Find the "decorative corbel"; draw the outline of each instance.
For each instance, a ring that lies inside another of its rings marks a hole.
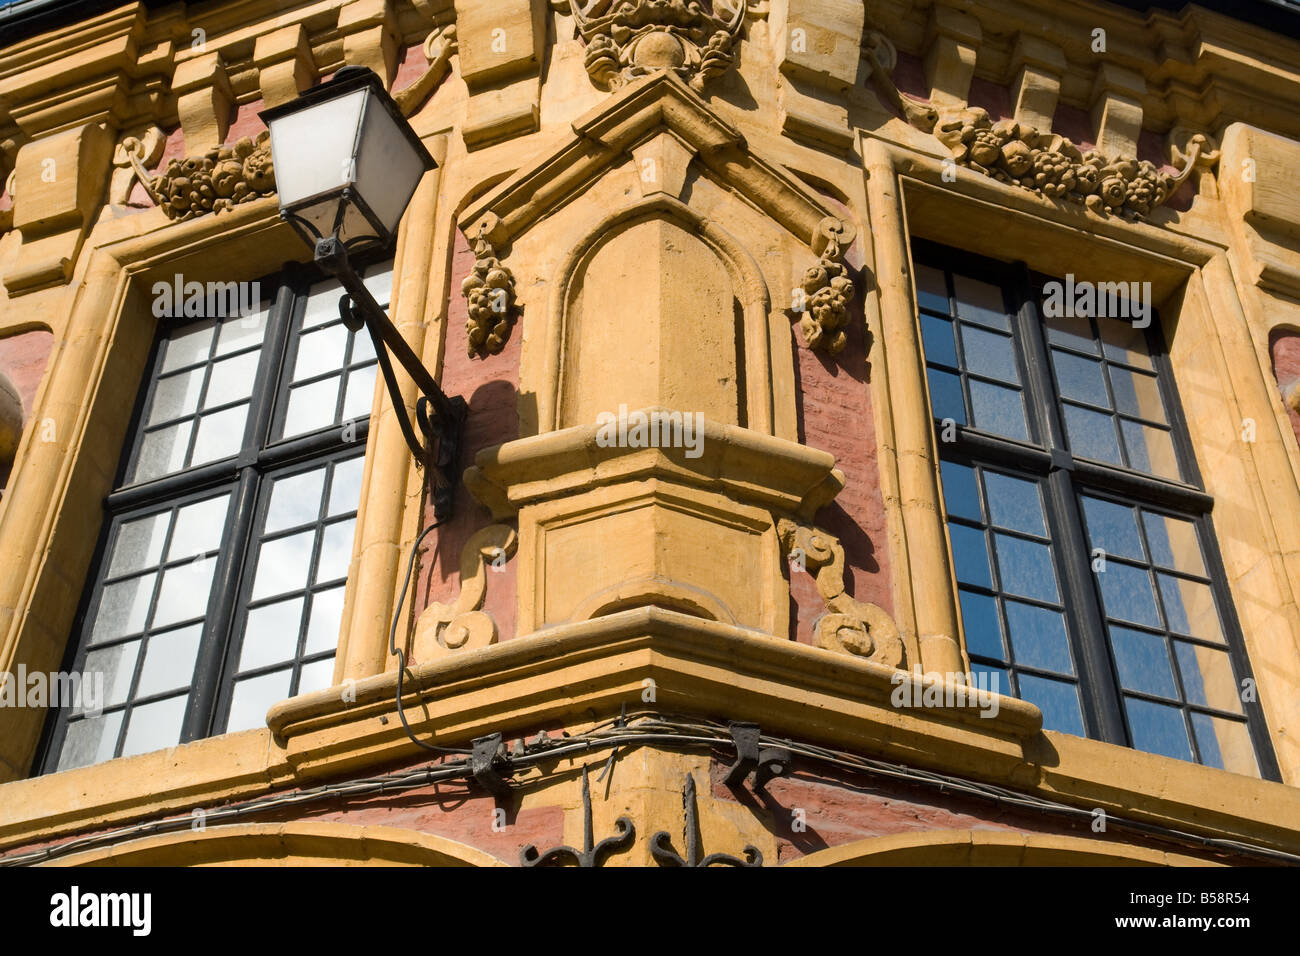
[[[870,79],[875,89],[888,105],[893,107],[910,125],[924,132],[932,132],[939,118],[938,110],[901,93],[891,76],[897,64],[897,52],[893,43],[880,31],[872,30],[865,33],[863,45],[870,71]]]
[[[3,183],[3,192],[8,194],[10,200],[8,209],[0,210],[0,235],[12,228],[13,220],[13,203],[15,195],[16,173],[16,160],[19,147],[17,141],[11,138],[6,138],[0,145],[0,183]]]
[[[404,117],[414,116],[451,70],[450,59],[458,50],[455,23],[430,32],[423,45],[423,50],[429,65],[420,77],[402,90],[394,94],[394,98]]]
[[[1168,140],[1171,164],[1182,167],[1182,172],[1176,180],[1180,183],[1194,172],[1198,180],[1198,194],[1208,199],[1219,199],[1215,173],[1220,157],[1219,145],[1210,135],[1182,127],[1176,127],[1169,133]]]
[[[128,136],[119,142],[114,152],[113,160],[114,170],[110,185],[110,205],[125,205],[129,203],[131,192],[137,180],[144,185],[148,192],[151,178],[146,169],[157,163],[165,149],[166,135],[158,126],[150,125],[137,135]]]
[[[778,523],[778,534],[784,554],[800,561],[807,572],[814,575],[819,592],[826,601],[827,612],[815,622],[817,642],[823,648],[864,658],[896,668],[903,665],[903,645],[896,623],[884,609],[874,604],[860,602],[847,594],[844,587],[845,553],[842,545],[836,537],[820,530],[800,525],[789,519],[781,518]]]
[[[479,232],[472,240],[476,262],[471,272],[462,283],[462,292],[466,299],[468,311],[467,334],[468,353],[471,358],[500,353],[509,337],[511,327],[516,318],[517,308],[514,276],[498,257],[496,248],[489,237],[499,221],[490,212],[479,224]]]
[[[800,289],[796,290],[796,310],[803,313],[800,325],[808,348],[835,355],[842,351],[847,342],[846,330],[849,319],[849,307],[856,294],[855,286],[842,259],[843,251],[841,242],[849,234],[846,225],[830,217],[822,222],[821,235],[824,243],[818,263],[805,272]]]
[[[420,615],[417,621],[412,649],[412,659],[426,661],[444,652],[485,647],[497,642],[497,626],[489,615],[481,610],[486,596],[489,568],[498,568],[515,553],[518,534],[508,525],[494,524],[483,528],[472,536],[462,549],[460,565],[461,590],[454,604],[431,603]]]

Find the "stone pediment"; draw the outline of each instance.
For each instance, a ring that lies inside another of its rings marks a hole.
[[[763,160],[748,149],[743,135],[673,73],[664,72],[633,82],[572,124],[572,134],[558,148],[524,168],[466,210],[458,223],[469,238],[486,238],[497,250],[529,229],[535,222],[579,196],[586,187],[610,170],[626,164],[631,154],[639,160],[656,159],[663,171],[654,183],[643,185],[644,193],[666,193],[677,199],[685,180],[686,167],[695,160],[703,173],[722,186],[739,194],[821,255],[833,240],[841,249],[852,243],[854,228],[834,217],[817,196],[781,166]]]

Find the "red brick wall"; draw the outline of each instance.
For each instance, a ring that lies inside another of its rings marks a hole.
[[[792,313],[792,341],[795,349],[799,433],[801,442],[834,455],[847,484],[835,501],[816,515],[816,525],[841,539],[846,555],[846,592],[860,601],[877,604],[890,611],[892,606],[885,514],[879,479],[878,447],[875,434],[866,324],[863,308],[864,281],[862,247],[859,238],[845,254],[845,260],[855,272],[858,292],[853,304],[846,347],[837,357],[808,349],[798,328],[799,313]],[[794,638],[809,644],[814,641],[812,624],[826,609],[810,574],[791,571]]]
[[[518,438],[517,403],[522,324],[526,317],[517,319],[504,349],[499,355],[470,358],[467,353],[467,309],[460,285],[473,268],[475,257],[462,233],[457,228],[454,239],[447,324],[441,385],[448,396],[462,396],[470,405],[465,425],[460,470],[470,466],[480,450]],[[459,561],[462,547],[475,532],[492,523],[490,513],[460,484],[456,490],[454,514],[448,524],[431,536],[419,559],[415,604],[417,612],[433,602],[453,603],[460,589]],[[510,559],[501,572],[490,571],[484,609],[496,622],[500,641],[515,637],[516,604],[515,561]],[[432,505],[426,503],[425,527],[434,520]]]

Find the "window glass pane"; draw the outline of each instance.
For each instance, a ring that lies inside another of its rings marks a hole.
[[[175,327],[170,332],[163,348],[163,362],[160,370],[164,373],[207,361],[212,347],[214,331],[216,327],[216,319],[205,319],[197,322]]]
[[[121,756],[131,756],[174,746],[179,743],[188,697],[184,695],[138,706],[131,710]]]
[[[302,666],[296,695],[301,695],[328,688],[333,685],[333,674],[335,667],[335,660],[331,657]]]
[[[242,447],[248,406],[244,404],[200,417],[191,464],[196,465],[218,460],[235,455]]]
[[[1174,631],[1223,644],[1223,636],[1215,603],[1211,589],[1206,584],[1161,573],[1157,575],[1169,627]]]
[[[333,468],[328,513],[330,517],[356,511],[360,500],[364,463],[364,457],[357,457],[335,464]]]
[[[336,423],[340,376],[336,375],[311,384],[295,387],[291,390],[283,433],[284,437],[290,437],[311,432]]]
[[[104,586],[101,596],[92,635],[92,643],[100,643],[124,636],[141,632],[144,628],[152,598],[157,575],[151,573]]]
[[[134,481],[143,482],[181,470],[185,465],[193,423],[186,421],[159,430],[147,433],[142,440],[134,473]]]
[[[222,323],[218,335],[216,355],[221,356],[260,346],[264,340],[269,312],[268,308],[264,305],[259,311]]]
[[[216,557],[203,559],[198,558],[167,570],[163,574],[162,581],[152,622],[152,627],[163,627],[186,620],[203,617],[206,612],[208,596],[216,563]]]
[[[1192,760],[1192,753],[1181,708],[1133,698],[1125,698],[1125,706],[1134,747],[1139,750],[1186,760]]]
[[[1109,369],[1110,379],[1118,411],[1150,421],[1163,423],[1167,421],[1156,377],[1152,374],[1148,374],[1113,365]]]
[[[109,577],[115,577],[154,567],[159,563],[170,521],[170,513],[164,513],[126,522],[119,528],[109,568]]]
[[[1049,343],[1093,354],[1100,354],[1100,348],[1094,335],[1090,319],[1085,316],[1045,316]]]
[[[952,368],[958,368],[958,362],[952,324],[950,321],[925,314],[920,317],[926,361]]]
[[[1195,525],[1190,521],[1143,511],[1143,521],[1152,559],[1157,566],[1195,575],[1206,576],[1206,571]]]
[[[1225,651],[1181,641],[1173,641],[1185,698],[1190,703],[1232,713],[1242,713],[1242,704],[1229,655]]]
[[[220,361],[212,366],[203,405],[205,410],[247,399],[252,393],[260,356],[259,352],[248,352]]]
[[[159,380],[153,398],[146,424],[153,425],[193,415],[197,408],[204,381],[204,369],[200,368],[175,374]]]
[[[254,600],[283,593],[302,589],[306,586],[316,533],[308,531],[265,542],[260,547],[252,596]]]
[[[300,381],[340,369],[344,366],[345,355],[350,333],[343,324],[338,323],[302,334],[299,338],[298,349],[293,380]]]
[[[1106,614],[1115,619],[1159,628],[1161,624],[1156,608],[1149,575],[1146,570],[1116,561],[1108,561],[1104,570],[1097,573],[1103,595]]]
[[[1043,713],[1043,729],[1081,736],[1085,735],[1076,685],[1071,682],[1053,680],[1022,673],[1018,678],[1020,689],[1020,697],[1038,706]]]
[[[958,317],[1005,331],[1010,331],[1010,320],[1006,313],[1001,289],[997,286],[955,273],[953,278]]]
[[[342,418],[346,420],[368,417],[373,407],[377,366],[372,365],[352,371],[348,376]]]
[[[1259,771],[1248,729],[1244,722],[1224,719],[1193,712],[1191,719],[1203,764],[1250,776],[1259,776]]]
[[[1046,545],[997,533],[994,537],[1001,585],[1004,592],[1039,600],[1053,602],[1057,600],[1058,594],[1050,549]]]
[[[965,406],[959,376],[933,369],[927,370],[934,419],[945,420],[950,419],[961,425],[966,424]]]
[[[983,472],[991,522],[997,527],[1045,536],[1046,532],[1041,500],[1037,483],[986,470]]]
[[[1071,451],[1077,456],[1115,464],[1122,464],[1112,418],[1107,415],[1067,404],[1063,406],[1067,437]]]
[[[136,640],[89,652],[81,671],[84,680],[89,680],[97,688],[102,688],[102,707],[109,708],[125,703],[129,697],[141,641]]]
[[[1168,431],[1122,419],[1122,428],[1130,467],[1138,471],[1157,476],[1177,480],[1181,477],[1171,436]]]
[[[967,371],[1009,383],[1019,383],[1020,379],[1015,360],[1014,345],[1011,336],[999,334],[976,326],[963,323],[960,328]]]
[[[957,577],[958,581],[988,588],[992,586],[984,535],[982,531],[957,524],[950,524],[949,528]]]
[[[118,711],[98,717],[81,718],[69,723],[56,769],[60,771],[86,766],[113,758],[124,712]]]
[[[340,319],[339,300],[345,294],[340,283],[333,278],[311,285],[305,307],[302,328],[308,329]]]
[[[325,468],[319,468],[311,471],[275,480],[264,531],[273,532],[316,522],[320,514],[321,500],[325,478]]]
[[[941,464],[941,476],[945,504],[949,517],[963,517],[977,522],[982,521],[982,511],[979,498],[979,491],[974,470],[969,467],[944,460]]]
[[[1104,318],[1097,321],[1103,344],[1103,352],[1107,359],[1149,370],[1153,368],[1149,353],[1145,331],[1134,327],[1132,323],[1120,319]]]
[[[1093,548],[1104,550],[1106,557],[1117,556],[1143,561],[1145,556],[1133,508],[1113,502],[1088,496],[1082,496],[1087,528]]]
[[[308,629],[304,650],[304,655],[311,655],[336,648],[339,640],[344,594],[344,587],[336,587],[313,595]]]
[[[1064,616],[1058,611],[1006,600],[1005,610],[1010,637],[1016,663],[1064,674],[1074,675],[1074,667],[1067,639]]]
[[[355,519],[350,519],[326,526],[323,534],[315,579],[316,584],[342,579],[346,576],[352,553]]]
[[[1054,349],[1051,353],[1061,396],[1105,408],[1109,407],[1110,403],[1108,398],[1102,364],[1095,360]]]
[[[921,308],[935,311],[946,314],[950,310],[945,275],[943,271],[926,265],[916,265],[915,275],[918,304]]]
[[[266,726],[266,715],[271,706],[289,697],[292,669],[286,669],[265,675],[240,680],[235,683],[227,724],[227,733]]]
[[[197,653],[202,633],[201,626],[195,625],[177,630],[153,634],[149,638],[136,696],[145,697],[173,690],[187,688],[192,682]]]
[[[292,599],[258,607],[248,612],[238,669],[244,672],[291,660],[297,653],[303,608],[303,597],[297,597]]]
[[[1022,393],[1018,390],[971,379],[969,383],[972,408],[972,422],[974,426],[984,431],[1014,439],[1027,440],[1028,435],[1023,404]]]
[[[218,551],[226,527],[229,504],[229,493],[181,507],[177,515],[176,522],[168,552],[168,559],[173,561]]]
[[[1178,697],[1164,637],[1157,635],[1112,625],[1109,629],[1111,641],[1123,688],[1173,699]]]
[[[380,305],[386,307],[390,304],[393,285],[393,266],[391,261],[386,263],[376,264],[365,270],[363,283]]]

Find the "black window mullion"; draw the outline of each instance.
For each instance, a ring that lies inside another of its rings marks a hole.
[[[1053,461],[1047,482],[1047,518],[1062,569],[1067,632],[1075,658],[1085,728],[1090,736],[1115,743],[1129,744],[1114,669],[1105,635],[1100,599],[1075,488],[1073,472],[1077,464],[1068,450],[1055,375],[1041,312],[1042,281],[1022,265],[1019,277],[1020,306],[1016,314],[1023,355],[1029,372],[1029,389],[1039,421],[1042,439]]]
[[[235,604],[253,522],[253,504],[256,500],[259,482],[255,468],[243,468],[229,505],[231,520],[214,575],[209,607],[213,611],[205,617],[188,709],[182,731],[182,743],[208,736],[211,732],[214,703],[221,684],[223,651],[228,642]]]

